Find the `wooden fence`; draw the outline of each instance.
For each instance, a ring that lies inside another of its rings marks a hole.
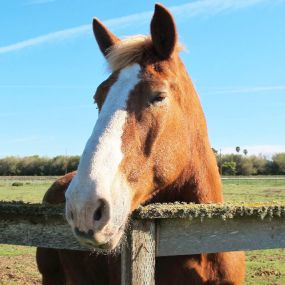
[[[209,205],[183,204],[154,204],[139,208],[134,213],[126,240],[121,249],[122,267],[122,284],[145,284],[154,284],[155,256],[168,256],[210,252],[265,249],[285,247],[285,204],[246,204],[242,205],[228,204],[213,204]],[[0,243],[7,244],[36,246],[63,249],[86,250],[78,244],[71,232],[70,228],[66,223],[64,216],[63,206],[52,206],[48,205],[1,202],[0,207]]]

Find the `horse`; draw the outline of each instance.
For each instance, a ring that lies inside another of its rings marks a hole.
[[[42,276],[42,284],[51,285],[92,285],[120,284],[120,253],[113,253],[120,245],[131,214],[139,205],[161,202],[222,203],[223,199],[221,181],[215,157],[209,143],[205,117],[197,94],[179,55],[181,49],[173,16],[163,5],[156,4],[150,27],[150,36],[137,36],[120,39],[110,31],[97,19],[93,18],[93,31],[99,47],[111,69],[111,74],[97,89],[94,98],[99,110],[98,119],[81,157],[77,172],[68,174],[54,183],[44,196],[44,202],[56,204],[66,202],[66,218],[74,234],[81,244],[99,252],[62,250],[37,248],[37,264]],[[160,285],[210,284],[239,285],[244,283],[245,267],[244,252],[221,252],[156,258],[155,284]]]

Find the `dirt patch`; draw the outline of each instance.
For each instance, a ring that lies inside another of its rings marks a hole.
[[[259,257],[255,255],[251,255],[253,256],[247,257],[248,260],[253,261],[257,260]]]
[[[271,269],[267,270],[260,268],[254,273],[254,276],[263,277],[268,277],[272,276],[279,277],[281,276],[281,272],[279,270]]]
[[[262,192],[267,193],[280,193],[284,192],[284,189],[272,189],[268,188],[270,189],[266,189]]]
[[[29,285],[41,285],[41,280],[40,275],[37,269],[34,255],[21,255],[19,256],[0,256],[0,284],[6,285],[10,284]]]

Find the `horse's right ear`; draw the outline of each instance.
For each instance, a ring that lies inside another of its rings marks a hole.
[[[170,57],[174,50],[177,43],[177,37],[176,26],[173,18],[171,14],[164,6],[160,4],[156,4],[154,14],[151,23],[151,36],[153,45],[158,55],[161,59],[166,59]]]
[[[100,49],[104,56],[106,56],[108,52],[109,47],[110,48],[116,43],[120,41],[121,40],[117,37],[104,26],[103,23],[96,18],[93,18],[93,31],[97,42]]]

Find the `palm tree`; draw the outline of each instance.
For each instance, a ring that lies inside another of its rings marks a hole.
[[[246,149],[244,149],[243,152],[245,156],[248,154],[248,150]]]
[[[236,148],[236,152],[239,153],[240,151],[240,147],[238,145]]]

